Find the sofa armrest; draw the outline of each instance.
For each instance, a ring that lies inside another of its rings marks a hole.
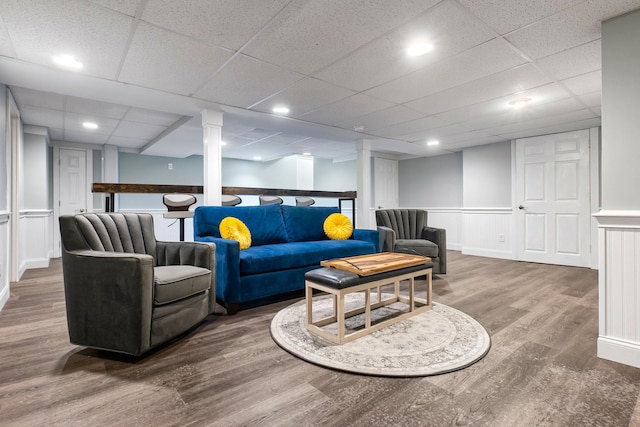
[[[240,249],[237,241],[207,236],[202,237],[197,237],[198,242],[215,243],[215,280],[216,296],[226,303],[236,303],[239,299],[240,277]]]
[[[395,246],[396,234],[394,230],[388,227],[379,226],[377,227],[379,234],[379,244],[381,252],[393,252]]]
[[[154,261],[152,256],[143,254],[106,252],[87,250],[63,251],[65,300],[70,341],[75,344],[139,355],[150,349],[151,322],[153,303],[153,295]]]
[[[447,247],[446,242],[446,230],[444,229],[425,226],[422,232],[422,237],[425,239],[437,244],[438,248],[439,262],[439,269],[438,273],[445,274],[446,272]]]
[[[209,295],[209,314],[214,312],[216,301],[216,244],[209,242],[173,242],[157,241],[157,264],[161,266],[176,265],[190,265],[205,268],[211,271],[211,283]]]
[[[363,229],[354,229],[352,238],[355,240],[360,240],[370,242],[374,244],[376,252],[380,252],[380,242],[379,233],[377,230]]]

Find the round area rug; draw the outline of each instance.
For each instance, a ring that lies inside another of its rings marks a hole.
[[[474,319],[462,312],[444,305],[433,303],[433,309],[399,322],[345,344],[337,345],[308,332],[305,325],[306,311],[305,301],[303,300],[278,312],[271,322],[271,334],[275,342],[290,353],[304,360],[329,368],[362,374],[405,377],[434,375],[462,369],[482,359],[490,349],[490,337],[484,328]],[[332,298],[327,295],[313,298],[314,321],[332,315]],[[372,323],[377,318],[387,318],[407,306],[402,302],[372,310]],[[345,311],[363,305],[364,297],[362,293],[348,294],[345,299]],[[347,333],[361,328],[364,323],[364,315],[358,315],[346,320]],[[336,330],[335,323],[324,328]]]

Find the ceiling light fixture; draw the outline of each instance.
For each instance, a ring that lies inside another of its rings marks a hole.
[[[90,122],[83,122],[82,124],[84,128],[92,130],[98,129],[98,125],[96,123]]]
[[[413,43],[407,48],[406,52],[408,56],[413,57],[421,56],[429,52],[433,49],[433,45],[425,41],[418,41]]]
[[[531,100],[531,98],[520,98],[513,100],[508,104],[517,109],[522,108],[528,104]]]
[[[363,132],[364,130],[364,126],[360,125],[356,125],[355,127],[354,125],[354,131],[359,132]]]
[[[221,146],[225,146],[228,144],[224,141],[221,141]]]
[[[277,106],[272,109],[272,111],[273,113],[278,114],[288,114],[290,110],[287,107],[283,106]]]
[[[258,161],[262,160],[262,157],[260,156],[255,156],[254,155],[253,160]]]
[[[426,143],[427,146],[435,146],[439,145],[439,141],[437,140],[428,140]]]
[[[79,61],[71,55],[59,55],[52,58],[54,63],[61,67],[72,70],[79,70],[83,68],[83,63]]]
[[[303,152],[302,154],[305,156],[311,156],[311,153],[309,152]]]

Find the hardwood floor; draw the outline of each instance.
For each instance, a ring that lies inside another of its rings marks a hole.
[[[269,324],[275,312],[294,301],[287,301],[226,316],[221,310],[183,338],[139,360],[75,346],[68,343],[60,260],[53,260],[50,268],[27,271],[21,281],[11,285],[11,297],[0,314],[0,426],[237,426],[241,425],[274,426],[611,426],[640,425],[640,410],[636,409],[640,388],[640,370],[597,358],[598,308],[597,270],[537,264],[468,256],[452,250],[448,255],[448,275],[436,276],[433,283],[435,301],[462,310],[477,319],[491,333],[492,347],[486,358],[464,370],[434,377],[412,378],[383,378],[336,372],[300,360],[278,347],[269,336]]]

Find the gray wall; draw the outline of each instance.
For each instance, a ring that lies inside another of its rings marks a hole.
[[[506,142],[468,148],[463,150],[463,207],[497,208],[510,207],[512,198],[511,179],[511,142]]]
[[[7,103],[7,93],[5,85],[0,84],[0,211],[7,211],[7,207],[8,191],[7,187],[8,179],[7,154],[9,141],[7,141],[6,134],[8,126],[6,122],[7,108],[6,101]]]
[[[399,191],[399,207],[462,207],[462,179],[463,173],[462,152],[444,155],[399,161],[398,169]]]
[[[156,184],[197,185],[203,185],[203,156],[191,156],[184,159],[144,155],[122,152],[118,152],[119,183]],[[138,208],[155,209],[164,209],[161,194],[120,194],[120,209],[134,209]],[[173,164],[173,169],[169,171],[168,164]]]
[[[314,190],[325,191],[357,191],[357,168],[356,161],[333,162],[332,160],[314,158]]]
[[[640,169],[637,164],[640,157],[640,108],[637,101],[640,96],[640,10],[632,13],[607,21],[602,26],[602,91],[604,95],[602,101],[602,120],[601,197],[603,210],[640,210],[640,192],[629,190],[640,181]]]
[[[252,187],[265,188],[280,188],[295,189],[297,180],[296,169],[296,156],[292,156],[278,160],[267,162],[262,162],[223,158],[222,161],[222,186],[228,186]]]

